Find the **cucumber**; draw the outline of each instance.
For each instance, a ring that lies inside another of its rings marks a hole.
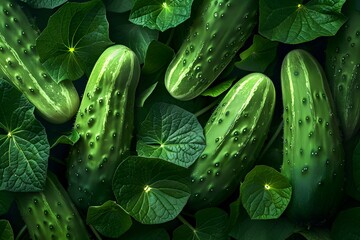
[[[190,167],[191,177],[191,186],[192,194],[188,203],[189,208],[196,209],[213,206],[217,206],[232,194],[246,174],[253,166],[267,135],[273,115],[275,103],[275,89],[271,80],[266,76],[260,73],[253,73],[247,75],[237,82],[227,93],[209,119],[205,126],[204,131],[206,142],[206,146],[201,157]]]
[[[81,239],[81,240],[90,239],[85,226],[80,216],[65,190],[54,174],[49,172],[44,188],[42,192],[26,193],[18,193],[15,195],[18,208],[30,234],[31,239],[37,240],[40,239],[72,239],[76,240]]]
[[[170,94],[175,98],[181,100],[189,100],[194,98],[201,94],[219,75],[231,61],[237,52],[251,34],[257,22],[258,1],[250,0],[226,0],[222,1],[204,0],[201,6],[199,6],[199,12],[195,18],[188,35],[168,67],[165,76],[165,85]]]
[[[348,17],[347,21],[334,37],[329,38],[326,50],[326,72],[330,85],[343,133],[345,139],[348,140],[358,132],[360,127],[360,24],[360,10],[356,8],[357,0],[349,0],[345,3],[344,12]]]
[[[92,71],[85,90],[75,122],[75,129],[80,133],[80,138],[76,144],[70,149],[68,160],[68,191],[71,197],[79,208],[84,209],[92,205],[99,205],[108,200],[113,198],[111,183],[113,174],[117,166],[121,161],[129,149],[131,142],[133,129],[135,92],[140,76],[140,64],[134,52],[122,45],[115,45],[106,49],[98,59]]]
[[[30,23],[20,7],[14,0],[0,0],[0,76],[7,80],[26,96],[44,118],[49,122],[57,124],[63,123],[71,119],[77,112],[79,105],[79,96],[72,82],[70,81],[64,81],[60,83],[56,83],[47,72],[41,63],[35,46],[37,35],[36,31],[32,28]]]
[[[289,52],[284,58],[281,69],[281,80],[284,114],[284,152],[281,172],[289,179],[292,185],[292,197],[286,211],[288,216],[295,221],[304,224],[312,224],[326,221],[335,211],[343,195],[344,173],[344,155],[338,122],[334,110],[334,104],[325,74],[318,61],[309,53],[300,49],[296,49]]]

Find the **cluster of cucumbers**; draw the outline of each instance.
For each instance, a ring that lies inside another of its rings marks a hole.
[[[112,176],[117,166],[130,149],[133,136],[135,95],[141,72],[139,60],[132,50],[122,45],[114,45],[105,50],[96,63],[89,78],[81,101],[71,81],[57,83],[46,73],[34,46],[37,34],[32,28],[21,8],[12,0],[0,0],[0,76],[6,79],[24,94],[46,120],[53,123],[64,123],[75,117],[74,128],[80,133],[80,140],[71,148],[67,162],[68,166],[67,176],[68,186],[66,190],[50,172],[43,192],[17,194],[17,204],[33,239],[50,239],[55,236],[59,239],[88,239],[87,232],[78,211],[114,198],[111,187]],[[286,211],[287,216],[299,223],[311,224],[325,221],[336,212],[344,193],[345,169],[345,158],[343,143],[358,132],[360,124],[360,12],[354,11],[352,5],[356,1],[348,0],[346,9],[349,19],[335,37],[329,37],[325,67],[310,53],[301,49],[290,50],[282,61],[281,72],[281,90],[283,109],[283,160],[281,171],[290,181],[293,191],[291,201]],[[272,80],[262,73],[250,73],[236,82],[221,100],[204,127],[206,146],[202,154],[190,168],[192,194],[188,202],[189,209],[197,210],[209,206],[219,206],[237,189],[247,173],[253,168],[267,138],[274,113],[277,93]],[[185,40],[167,69],[164,80],[166,88],[172,97],[182,101],[194,99],[202,93],[215,81],[252,34],[257,25],[258,13],[258,0],[232,0],[222,1],[204,0]]]

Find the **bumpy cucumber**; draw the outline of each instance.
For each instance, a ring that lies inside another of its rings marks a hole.
[[[129,150],[131,142],[133,127],[135,91],[140,77],[140,65],[135,53],[125,46],[119,45],[114,45],[105,50],[97,61],[92,71],[85,90],[75,122],[75,128],[80,134],[80,140],[71,148],[68,161],[68,178],[69,184],[68,191],[77,206],[84,209],[91,205],[100,205],[105,201],[113,197],[111,185],[113,173],[120,162],[124,154]]]
[[[80,216],[64,188],[53,173],[49,173],[43,192],[27,193],[20,193],[16,194],[16,201],[21,215],[26,225],[32,239],[36,240],[43,239],[71,239],[76,240],[80,239],[83,240],[90,239],[85,226]]]
[[[20,8],[14,0],[0,0],[0,74],[11,83],[25,95],[47,121],[54,123],[62,123],[67,121],[75,115],[79,106],[79,97],[77,92],[71,81],[65,81],[58,84],[47,74],[45,69],[40,62],[35,46],[37,34],[31,26],[27,18]]]
[[[348,16],[348,20],[335,36],[330,38],[329,39],[326,51],[326,71],[335,103],[344,136],[347,139],[351,138],[360,128],[360,24],[360,10],[356,8],[356,0],[348,0],[344,7],[344,13]]]
[[[193,209],[197,209],[210,206],[216,206],[226,199],[236,188],[254,163],[266,138],[272,118],[275,104],[275,89],[273,84],[268,77],[260,73],[253,73],[244,77],[233,86],[222,100],[208,121],[204,129],[206,141],[206,146],[201,157],[190,167],[192,185],[191,183],[192,195],[189,200],[188,206]]]
[[[326,220],[336,208],[343,194],[344,172],[344,154],[340,137],[340,132],[334,109],[334,105],[330,91],[323,69],[314,57],[304,50],[297,49],[288,53],[284,59],[281,70],[281,78],[284,113],[284,151],[282,173],[290,180],[293,190],[291,201],[287,209],[287,215],[296,221],[309,224]]]
[[[242,46],[246,40],[251,34],[253,29],[257,22],[257,17],[258,1],[250,0],[222,0],[218,1],[208,0],[204,0],[202,4],[199,8],[199,13],[194,20],[194,22],[190,29],[189,34],[174,58],[168,67],[165,78],[165,85],[170,94],[174,97],[180,100],[190,100],[201,94],[219,75],[230,62],[236,53]]]

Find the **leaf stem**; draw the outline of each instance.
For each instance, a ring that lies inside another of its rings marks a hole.
[[[102,240],[101,236],[99,234],[96,230],[97,229],[93,229],[95,228],[91,225],[89,225],[89,226],[91,230],[95,236],[97,240]]]
[[[180,215],[177,216],[177,217],[180,221],[194,232],[197,230],[185,219],[185,218]]]
[[[218,99],[212,102],[212,103],[198,111],[199,112],[194,113],[195,116],[198,117],[205,113],[211,109],[215,106],[217,105],[220,100],[221,99]]]
[[[27,227],[28,226],[24,225],[19,232],[16,237],[15,240],[20,240],[23,235],[25,232],[27,228]]]
[[[267,151],[271,146],[278,136],[283,128],[283,120],[282,120],[279,125],[277,129],[273,135],[272,134],[272,138],[269,141],[266,146],[261,153],[258,158],[259,159],[261,159]]]

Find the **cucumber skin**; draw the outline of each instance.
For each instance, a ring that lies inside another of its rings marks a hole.
[[[276,95],[274,85],[268,77],[260,73],[253,73],[247,75],[241,79],[233,86],[222,100],[207,122],[204,129],[204,133],[206,140],[206,146],[201,157],[190,167],[191,177],[191,186],[192,194],[188,202],[188,207],[195,210],[206,207],[217,206],[233,193],[247,173],[253,166],[267,136],[274,110]]]
[[[113,174],[116,168],[130,148],[132,136],[134,116],[133,115],[134,110],[135,92],[140,76],[140,64],[134,52],[122,45],[115,45],[106,49],[98,59],[92,71],[85,90],[75,122],[75,129],[80,133],[80,138],[76,144],[70,149],[68,160],[68,191],[75,204],[80,208],[85,210],[92,205],[100,205],[107,200],[114,198],[111,185]]]
[[[52,123],[58,124],[66,122],[72,118],[77,112],[79,105],[79,96],[72,82],[70,81],[64,81],[60,83],[56,83],[46,72],[46,70],[42,65],[35,46],[37,35],[36,31],[32,28],[30,23],[18,4],[12,0],[0,0],[0,76],[7,80],[26,96],[31,103],[35,106],[44,119]]]
[[[25,222],[31,238],[35,240],[42,239],[57,239],[61,240],[64,239],[83,240],[90,239],[85,226],[80,216],[67,193],[55,175],[49,172],[43,192],[25,193],[16,193],[16,201],[21,215]]]
[[[230,62],[241,47],[251,34],[257,22],[258,1],[250,0],[235,0],[219,1],[205,0],[199,8],[200,10],[191,27],[188,36],[181,46],[174,58],[168,66],[165,77],[165,85],[169,93],[175,98],[181,100],[189,100],[194,98],[201,94],[220,74]]]
[[[292,197],[286,211],[288,217],[301,224],[313,224],[325,221],[333,214],[342,198],[344,182],[344,155],[338,122],[334,110],[334,104],[323,69],[314,57],[304,50],[297,49],[288,53],[284,58],[281,69],[281,82],[284,112],[284,154],[281,172],[289,179],[292,186]]]
[[[345,140],[348,140],[358,132],[360,127],[360,24],[360,10],[356,9],[356,0],[348,0],[344,6],[344,14],[349,17],[347,21],[334,37],[329,38],[326,51],[326,71],[335,103]]]

